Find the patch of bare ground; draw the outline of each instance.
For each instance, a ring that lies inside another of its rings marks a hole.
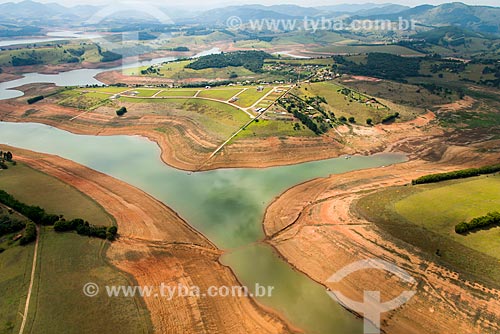
[[[121,270],[131,275],[139,286],[158,286],[162,283],[174,285],[198,286],[201,291],[207,291],[209,286],[240,286],[231,270],[219,263],[220,251],[202,235],[192,228],[169,208],[145,193],[125,183],[62,158],[9,147],[1,147],[14,152],[17,160],[63,181],[89,196],[97,202],[114,217],[119,228],[119,237],[109,248],[107,255],[111,263]],[[291,333],[289,327],[279,316],[247,297],[203,298],[193,297],[175,297],[171,300],[152,296],[143,298],[151,315],[155,333]]]
[[[471,97],[467,96],[463,97],[465,98],[447,104],[439,105],[438,108],[437,112],[456,112],[462,110],[466,110],[472,107],[476,101],[476,100]]]
[[[455,333],[498,333],[500,329],[500,291],[465,279],[461,275],[438,264],[414,247],[390,236],[372,223],[360,217],[355,210],[356,201],[367,194],[385,187],[408,184],[412,179],[430,173],[441,172],[497,162],[500,154],[479,154],[475,149],[480,147],[461,147],[451,146],[437,155],[434,163],[418,159],[388,167],[359,171],[314,180],[292,188],[275,200],[268,208],[263,222],[268,241],[289,263],[318,282],[351,298],[359,301],[363,301],[363,290],[381,291],[383,301],[390,300],[406,290],[417,290],[415,296],[407,303],[397,309],[382,315],[382,330],[388,333],[450,333],[450,328]],[[374,257],[384,259],[408,271],[417,281],[416,285],[410,286],[384,271],[372,270],[361,271],[351,275],[336,284],[326,282],[329,277],[345,266],[357,261]],[[427,142],[428,147],[435,147],[436,142]]]
[[[18,79],[22,77],[21,75],[17,75],[9,73],[2,72],[4,73],[0,73],[0,82],[5,82],[14,80]]]

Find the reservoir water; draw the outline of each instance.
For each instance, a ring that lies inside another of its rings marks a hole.
[[[264,238],[262,221],[265,209],[273,199],[290,187],[305,181],[338,173],[399,163],[407,160],[402,154],[381,154],[370,156],[355,156],[349,159],[339,158],[287,166],[259,169],[223,169],[212,171],[193,173],[178,170],[163,163],[160,159],[160,149],[156,144],[141,137],[129,136],[114,136],[104,137],[77,135],[41,124],[0,122],[0,143],[61,156],[129,183],[152,195],[170,207],[222,249],[226,251],[221,261],[232,268],[239,280],[245,285],[251,287],[256,283],[275,287],[273,296],[257,299],[262,303],[282,313],[293,325],[315,334],[353,334],[362,333],[362,322],[332,300],[323,287],[292,268],[278,257],[271,247],[260,241]]]
[[[5,82],[0,82],[0,100],[10,99],[23,96],[23,92],[13,89],[15,88],[24,85],[35,83],[52,83],[58,86],[69,86],[92,85],[96,84],[103,85],[103,83],[94,78],[95,76],[103,72],[147,66],[175,60],[175,57],[165,57],[161,58],[157,58],[136,62],[121,64],[123,65],[111,68],[87,69],[81,69],[57,73],[59,74],[49,74],[31,73],[23,74],[23,77],[18,79]],[[211,49],[203,51],[193,56],[195,58],[207,55],[220,53],[221,52],[219,48],[211,48]]]

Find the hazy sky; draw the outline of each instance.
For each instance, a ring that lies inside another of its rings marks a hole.
[[[331,5],[347,3],[365,3],[369,2],[374,3],[395,3],[412,6],[423,4],[440,4],[453,1],[439,0],[398,0],[394,1],[386,0],[338,0],[334,1],[330,0],[238,0],[234,1],[222,0],[209,1],[203,0],[164,1],[160,0],[151,0],[149,1],[143,1],[159,6],[176,6],[189,7],[193,9],[201,7],[217,7],[225,5],[250,4],[255,4],[257,3],[266,5],[277,4],[296,4],[304,6],[325,5]],[[112,3],[117,4],[121,2],[120,0],[116,1],[106,0],[36,0],[36,1],[45,3],[56,2],[70,7],[76,4],[88,4],[103,5]],[[498,0],[475,0],[468,1],[466,0],[461,2],[473,5],[485,5],[498,6]],[[11,2],[20,2],[20,0],[0,0],[0,3]]]

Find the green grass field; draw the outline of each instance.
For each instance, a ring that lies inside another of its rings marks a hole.
[[[124,105],[128,108],[127,116],[140,116],[146,114],[153,114],[165,116],[169,116],[184,117],[191,120],[201,128],[210,133],[218,138],[223,139],[228,137],[243,125],[249,121],[249,116],[244,112],[235,107],[223,102],[199,99],[174,98],[168,99],[146,99],[121,97],[120,104]]]
[[[373,221],[393,235],[422,249],[439,261],[444,261],[453,268],[489,282],[500,282],[500,268],[498,264],[500,257],[500,232],[498,228],[475,231],[466,235],[457,234],[454,230],[455,225],[490,212],[500,210],[500,175],[494,176],[490,175],[460,180],[454,180],[431,184],[406,187],[396,187],[381,191],[363,198],[358,202],[356,209],[364,216]]]
[[[380,122],[383,118],[392,112],[379,103],[367,104],[362,102],[370,98],[369,96],[360,94],[357,92],[353,92],[352,95],[347,96],[338,91],[345,87],[329,82],[317,82],[319,83],[302,84],[299,89],[296,89],[294,93],[299,96],[304,98],[307,97],[320,96],[325,97],[327,101],[326,110],[334,113],[337,118],[344,116],[345,118],[354,117],[357,123],[361,125],[366,125],[366,119],[371,118],[374,124]],[[361,102],[357,101],[356,99],[360,100]]]
[[[156,96],[159,97],[191,97],[195,95],[198,90],[199,89],[166,89],[168,90],[163,90]]]
[[[249,125],[245,130],[239,133],[235,140],[256,137],[260,138],[273,137],[291,137],[316,136],[313,132],[306,127],[301,125],[299,130],[294,130],[294,125],[296,122],[276,120],[259,120],[259,122],[254,122]]]
[[[12,247],[0,254],[0,333],[5,334],[18,333],[22,319],[18,312],[23,312],[30,279],[30,273],[33,259],[34,245],[32,244],[23,247],[19,246]]]
[[[121,93],[126,91],[131,90],[131,88],[125,87],[108,86],[106,87],[99,87],[88,89],[93,91],[107,93],[113,93],[111,94]],[[84,91],[87,89],[76,89],[80,91]]]
[[[138,92],[137,96],[142,97],[151,97],[161,90],[157,89],[154,89],[140,88],[139,88],[131,90],[134,92]]]
[[[85,219],[95,225],[104,225],[109,226],[113,224],[114,220],[102,207],[86,195],[57,179],[37,171],[23,164],[17,164],[16,166],[4,171],[0,174],[0,189],[8,192],[20,201],[30,205],[36,205],[42,207],[49,213],[62,214],[68,219],[81,218]]]
[[[264,89],[263,90],[259,92],[256,87],[252,86],[238,96],[238,101],[234,104],[236,104],[241,107],[249,107],[251,106],[268,93],[272,88],[273,87],[264,87]]]
[[[37,292],[31,302],[33,309],[30,310],[25,333],[110,333],[119,328],[121,333],[147,333],[151,326],[147,311],[141,300],[132,298],[110,298],[105,295],[104,285],[127,285],[134,284],[124,275],[107,263],[105,254],[107,249],[106,242],[93,238],[83,237],[73,233],[60,234],[55,232],[50,228],[44,228],[41,233],[41,239],[39,247],[39,263],[35,288]],[[82,287],[89,282],[97,283],[103,291],[97,297],[89,298],[82,293]]]
[[[133,285],[128,277],[109,264],[106,259],[107,241],[80,236],[75,233],[55,233],[50,226],[41,229],[36,277],[26,327],[24,333],[91,333],[112,332],[118,327],[122,333],[146,333],[151,331],[151,324],[146,307],[141,300],[121,298],[109,299],[103,295],[93,298],[85,297],[82,292],[83,285],[88,282],[94,282],[102,286],[116,284]],[[0,173],[0,188],[10,193],[19,200],[28,204],[42,206],[48,213],[61,213],[68,219],[80,217],[94,224],[111,225],[113,220],[100,205],[74,188],[52,177],[19,163]],[[24,308],[31,267],[34,243],[25,247],[17,246],[9,248],[0,255],[0,325],[0,333],[18,333],[21,320],[20,313]]]
[[[448,182],[444,185],[419,186],[419,192],[409,196],[395,203],[394,208],[396,212],[412,223],[447,236],[471,248],[500,259],[500,238],[493,236],[499,233],[490,233],[490,231],[478,231],[465,236],[455,233],[454,226],[463,221],[468,221],[492,211],[500,211],[500,175],[470,179],[466,181]],[[435,203],[439,203],[439,209],[436,209]]]
[[[59,99],[59,104],[66,107],[76,108],[82,110],[93,110],[101,106],[111,103],[110,97],[111,95],[104,93],[96,92],[88,90],[66,90],[62,92],[58,95]]]
[[[228,100],[235,95],[243,90],[242,86],[241,88],[214,88],[207,90],[202,90],[198,96],[203,97],[212,98],[222,100]]]

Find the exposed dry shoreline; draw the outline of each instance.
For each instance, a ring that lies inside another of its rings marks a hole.
[[[16,160],[57,178],[86,194],[101,205],[110,214],[115,218],[119,228],[119,239],[112,243],[107,253],[110,262],[119,269],[129,274],[142,286],[158,286],[162,283],[175,285],[198,286],[204,292],[211,286],[241,286],[233,272],[219,262],[221,252],[208,240],[167,207],[147,194],[123,182],[59,157],[6,146],[1,147],[14,153]],[[274,312],[262,306],[249,297],[219,297],[209,298],[187,297],[175,298],[170,301],[161,298],[145,297],[146,306],[150,312],[155,332],[162,333],[292,333],[291,327]]]
[[[358,216],[353,208],[357,199],[382,187],[407,184],[412,179],[432,172],[445,171],[494,162],[500,160],[500,154],[487,155],[475,153],[468,147],[450,147],[441,157],[439,162],[432,163],[417,159],[388,167],[353,172],[310,181],[292,188],[281,195],[268,208],[263,222],[268,241],[286,261],[316,281],[333,290],[339,290],[348,297],[361,301],[364,290],[381,290],[383,300],[390,300],[406,290],[416,290],[417,294],[405,305],[384,315],[381,328],[388,333],[449,333],[452,327],[456,333],[498,333],[500,316],[500,291],[462,278],[459,274],[437,264],[414,247],[392,237],[370,222]],[[338,284],[326,283],[329,277],[345,266],[360,260],[374,257],[384,259],[407,270],[419,282],[414,286],[407,286],[397,279],[377,270],[368,270],[352,274]]]

